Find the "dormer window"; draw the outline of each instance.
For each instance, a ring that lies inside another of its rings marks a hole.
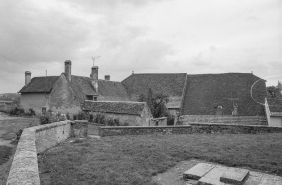
[[[93,95],[86,95],[86,99],[89,100],[93,101],[97,101],[97,96]]]

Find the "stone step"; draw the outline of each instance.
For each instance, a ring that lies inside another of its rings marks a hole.
[[[236,168],[228,168],[228,170],[220,177],[220,181],[226,183],[228,183],[236,185],[242,185],[244,181],[248,178],[249,174],[249,170]]]
[[[207,173],[215,167],[215,165],[213,164],[203,163],[199,163],[190,169],[188,171],[184,172],[183,177],[184,180],[191,179],[195,180],[199,180],[201,178]]]

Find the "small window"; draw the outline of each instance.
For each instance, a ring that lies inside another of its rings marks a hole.
[[[47,109],[46,107],[42,107],[42,113],[45,114]]]
[[[97,101],[97,97],[94,97],[93,100],[96,101]]]
[[[93,100],[93,95],[88,95],[86,96],[87,100]]]

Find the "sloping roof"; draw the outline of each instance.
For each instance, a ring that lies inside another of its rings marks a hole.
[[[147,73],[149,74],[133,74],[124,80],[122,82],[126,89],[129,94],[147,94],[148,89],[151,88],[154,93],[162,93],[167,94],[171,96],[181,96],[182,94],[183,89],[187,73],[161,73],[157,74],[157,73],[153,74]]]
[[[30,83],[26,86],[25,86],[18,92],[21,93],[33,93],[31,92],[40,93],[45,93],[45,92],[49,93],[52,89],[55,83],[59,77],[60,76],[45,76],[41,77],[36,77],[32,78]]]
[[[106,96],[116,97],[125,98],[127,99],[128,97],[128,95],[125,89],[125,88],[121,82],[110,81],[106,80],[100,80],[99,78],[98,85],[98,89],[99,95]]]
[[[141,115],[146,105],[146,103],[142,102],[127,102],[123,101],[119,102],[113,101],[90,101],[86,100],[84,104],[83,110],[94,111],[92,112],[111,113],[127,114],[136,115]]]
[[[73,88],[77,89],[79,93],[83,93],[85,95],[97,95],[96,91],[95,90],[93,84],[92,86],[93,80],[93,79],[89,77],[77,76],[72,75],[71,77],[71,81],[70,83],[72,88]]]
[[[266,92],[265,81],[250,73],[223,73],[221,74],[210,74],[188,75],[187,78],[187,84],[184,101],[182,113],[184,115],[206,115],[215,114],[217,105],[223,106],[223,115],[231,115],[233,110],[234,110],[232,98],[240,98],[237,100],[233,100],[239,104],[238,109],[239,115],[257,115],[263,106],[259,103],[264,103],[264,99],[266,96]],[[250,91],[252,87],[252,95]]]
[[[133,74],[124,80],[122,82],[128,94],[131,98],[131,100],[137,101],[139,95],[144,94],[142,95],[147,95],[149,88],[151,88],[153,93],[161,93],[169,96],[171,98],[170,99],[167,105],[168,108],[180,108],[181,104],[183,90],[185,85],[185,82],[187,74],[185,73],[156,73],[152,74],[148,73],[149,74]]]
[[[276,116],[274,115],[281,116],[282,116],[282,101],[281,99],[273,98],[268,98],[267,101],[271,115]]]

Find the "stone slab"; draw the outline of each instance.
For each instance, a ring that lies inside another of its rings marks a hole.
[[[246,185],[257,185],[261,182],[263,175],[263,173],[256,172],[250,171],[249,176],[245,183],[243,184]]]
[[[216,166],[213,164],[203,163],[199,163],[187,171],[183,173],[183,179],[191,179],[198,180],[211,170]]]
[[[278,176],[270,175],[265,174],[262,178],[262,179],[259,185],[282,185],[282,178]]]
[[[249,171],[250,170],[235,168],[228,168],[226,172],[220,177],[220,181],[226,183],[228,183],[236,185],[242,185],[244,181],[244,179],[245,181],[247,177],[248,179]]]
[[[224,166],[218,165],[217,164],[214,168],[207,173],[206,173],[205,177],[207,178],[216,179],[219,181],[220,181],[220,178],[228,169],[229,168]]]
[[[203,177],[200,179],[199,180],[197,185],[228,185],[225,183],[219,181],[221,180],[217,179],[209,178],[205,177]]]

